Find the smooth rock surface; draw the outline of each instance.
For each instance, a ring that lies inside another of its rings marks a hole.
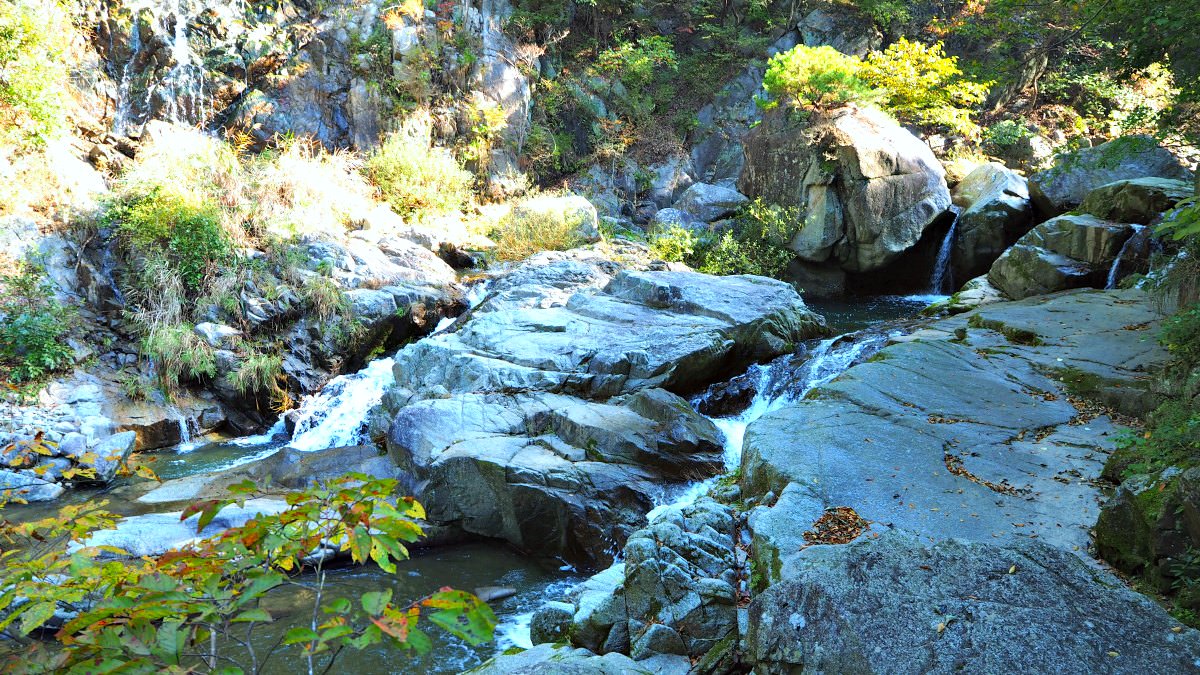
[[[1109,417],[1082,414],[1070,401],[1058,376],[1070,367],[1100,380],[1095,396],[1126,414],[1141,414],[1154,404],[1143,376],[1162,363],[1166,353],[1149,336],[1161,317],[1142,291],[1089,291],[988,306],[966,315],[939,321],[880,352],[802,400],[767,414],[748,428],[742,462],[742,487],[744,496],[778,495],[776,503],[751,511],[755,559],[768,582],[791,578],[803,556],[804,532],[830,507],[851,506],[878,531],[894,526],[934,540],[960,538],[993,542],[1035,539],[1084,556],[1104,496],[1095,481],[1122,430]],[[954,333],[965,329],[966,340],[958,341]]]
[[[1200,632],[1184,628],[1150,600],[1134,592],[1110,574],[1089,566],[1071,553],[1037,541],[1004,545],[958,540],[933,543],[904,532],[894,531],[845,546],[820,546],[807,550],[795,575],[756,598],[750,608],[747,657],[757,673],[810,672],[847,673],[987,673],[1010,672],[1101,673],[1190,672],[1200,668]]]

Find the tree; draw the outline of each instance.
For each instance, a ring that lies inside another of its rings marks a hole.
[[[883,107],[901,120],[924,125],[943,126],[963,135],[973,137],[978,134],[978,127],[972,120],[973,108],[984,101],[989,85],[970,81],[964,78],[955,57],[946,57],[942,43],[927,45],[901,38],[882,51],[874,51],[867,55],[858,75],[878,92]]]
[[[764,87],[771,98],[799,107],[814,106],[820,108],[836,107],[850,102],[870,100],[872,94],[871,89],[859,76],[861,63],[857,58],[846,55],[829,46],[811,47],[800,45],[791,50],[773,56],[769,61],[764,77]]]
[[[389,573],[408,555],[402,542],[415,542],[421,535],[422,506],[410,498],[395,500],[396,481],[349,474],[287,496],[288,509],[276,515],[262,516],[198,543],[154,558],[113,560],[124,551],[86,545],[92,531],[113,527],[118,517],[90,505],[66,506],[58,516],[22,525],[5,524],[2,533],[12,545],[0,558],[0,629],[7,635],[5,672],[164,672],[259,673],[280,646],[300,645],[308,673],[325,672],[342,651],[382,644],[401,650],[427,651],[432,643],[418,625],[423,613],[430,622],[476,645],[491,638],[496,619],[486,604],[470,594],[445,588],[423,599],[395,600],[390,590],[367,593],[357,600],[324,598],[324,562],[336,552],[347,553],[354,563],[373,562]],[[318,583],[311,616],[289,629],[279,645],[259,651],[250,639],[255,627],[275,620],[261,605],[268,592],[298,582],[296,573],[310,570]],[[55,635],[61,649],[47,650],[27,637],[57,616],[66,617]],[[183,518],[198,515],[198,529],[203,529],[230,500],[201,502],[184,511]],[[244,498],[256,489],[248,482],[233,489]]]

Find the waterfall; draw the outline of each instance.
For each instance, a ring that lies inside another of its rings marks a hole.
[[[1124,242],[1109,271],[1106,281],[1105,289],[1115,289],[1120,279],[1121,267],[1122,262],[1137,238],[1139,233],[1143,230],[1145,226],[1139,225],[1131,225],[1134,229],[1134,233]]]
[[[791,355],[779,358],[769,364],[752,366],[749,372],[756,378],[756,391],[750,405],[739,414],[727,417],[708,417],[724,435],[724,457],[726,472],[734,472],[740,465],[745,433],[750,424],[787,403],[801,399],[813,390],[833,380],[858,361],[876,352],[886,344],[890,334],[871,331],[861,331],[823,340],[814,347],[808,359],[797,369],[793,369]],[[647,520],[652,521],[668,509],[690,505],[708,493],[719,478],[715,477],[686,486],[682,491],[664,495],[663,502],[647,514]]]
[[[933,268],[930,284],[930,294],[943,294],[947,285],[952,283],[951,259],[953,247],[959,216],[961,212],[957,207],[952,207],[953,217],[950,227],[941,243],[936,261]]]
[[[335,377],[318,392],[305,398],[295,415],[295,429],[288,447],[302,451],[316,451],[334,447],[356,445],[366,441],[362,434],[367,421],[367,413],[381,402],[384,394],[394,382],[393,369],[394,357],[376,359],[357,373]],[[490,284],[486,281],[478,281],[467,289],[466,298],[471,308],[478,306],[486,297]],[[439,323],[435,335],[453,323],[453,318],[446,318]]]
[[[197,0],[143,0],[129,5],[133,18],[129,41],[130,49],[129,61],[122,68],[113,121],[113,132],[127,134],[137,130],[150,116],[177,123],[204,125],[209,115],[207,97],[205,93],[205,67],[189,40],[188,27],[206,8]],[[157,48],[155,36],[168,41],[167,50],[170,56],[169,68],[158,79],[147,83],[143,100],[135,100],[134,82],[148,68],[153,69],[154,59],[142,59],[143,50]],[[143,35],[138,17],[143,13],[149,17],[154,28],[149,35]],[[140,107],[146,108],[144,113],[137,112]]]

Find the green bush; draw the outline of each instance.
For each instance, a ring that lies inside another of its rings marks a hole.
[[[75,314],[71,308],[60,303],[54,298],[53,291],[40,266],[29,263],[22,263],[16,266],[15,273],[8,276],[0,276],[0,377],[15,383],[36,381],[49,374],[69,368],[73,363],[73,352],[65,342],[75,321]]]
[[[447,149],[432,147],[427,134],[402,132],[389,135],[380,146],[367,158],[366,173],[395,211],[405,216],[451,211],[463,207],[470,198],[473,178],[471,173],[463,169]]]
[[[0,134],[19,144],[43,140],[64,128],[66,123],[64,97],[68,83],[66,53],[71,26],[58,2],[51,0],[10,0],[0,4]]]
[[[658,259],[668,262],[687,262],[692,259],[700,243],[694,231],[675,225],[667,230],[656,233],[650,240],[650,249],[653,256]]]
[[[964,78],[955,58],[946,56],[941,42],[928,45],[901,38],[884,50],[870,53],[864,60],[858,76],[881,95],[880,103],[883,108],[903,121],[926,125],[942,126],[966,136],[978,135],[978,127],[972,119],[973,108],[985,100],[989,85],[970,81]]]
[[[782,277],[789,263],[796,257],[788,247],[800,218],[799,210],[766,203],[759,198],[742,208],[735,220],[734,230],[727,231],[703,253],[696,267],[702,272],[719,275],[749,274],[778,278]]]
[[[610,78],[614,78],[622,84],[623,91],[615,93],[615,103],[624,108],[623,112],[636,121],[644,121],[658,108],[663,106],[675,92],[668,82],[669,75],[678,69],[678,59],[670,39],[663,36],[652,36],[633,42],[621,43],[598,54],[593,66],[598,73]]]
[[[854,0],[855,4],[865,13],[870,16],[876,25],[884,31],[890,31],[911,20],[911,13],[908,0]]]
[[[176,272],[185,287],[194,294],[202,289],[207,279],[233,256],[233,245],[223,226],[219,208],[163,189],[155,189],[148,194],[117,204],[109,211],[108,218],[118,224],[120,232],[135,250],[145,255],[163,254]]]
[[[523,260],[536,253],[549,250],[567,250],[586,243],[579,231],[582,222],[580,217],[567,214],[532,210],[517,216],[511,215],[505,218],[489,234],[496,244],[495,255],[500,261],[518,261]]]
[[[1009,119],[997,123],[990,126],[984,131],[983,138],[986,143],[999,148],[1009,148],[1034,134],[1024,123]]]
[[[773,99],[795,106],[836,107],[854,101],[865,101],[872,97],[870,87],[857,75],[862,64],[858,59],[844,54],[829,46],[811,47],[800,45],[791,50],[776,55],[770,59],[764,77],[764,88]]]

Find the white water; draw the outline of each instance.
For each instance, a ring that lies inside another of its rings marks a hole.
[[[812,351],[809,357],[797,371],[789,372],[790,357],[784,357],[769,364],[752,366],[748,373],[756,378],[755,395],[747,408],[735,416],[709,418],[724,436],[724,460],[726,472],[734,472],[740,465],[746,430],[751,423],[790,402],[801,399],[813,390],[835,379],[861,358],[883,346],[888,335],[859,332],[840,336],[821,341]],[[720,477],[714,477],[691,485],[682,491],[672,494],[647,514],[647,521],[652,522],[668,510],[689,506],[708,493]]]
[[[1105,289],[1115,289],[1118,282],[1121,269],[1121,264],[1127,253],[1131,245],[1137,239],[1137,235],[1145,228],[1141,225],[1131,225],[1134,229],[1134,234],[1126,240],[1117,256],[1114,260],[1107,277]]]
[[[318,393],[305,397],[295,418],[295,429],[288,447],[303,451],[316,451],[334,447],[357,445],[361,440],[361,430],[365,423],[366,413],[380,403],[386,390],[394,381],[392,373],[394,358],[376,359],[356,373],[335,378],[325,385]]]
[[[954,241],[956,234],[960,210],[953,206],[954,219],[941,244],[933,270],[930,285],[930,294],[941,294],[946,290],[945,286],[952,281],[951,276],[951,260]]]
[[[113,121],[113,131],[119,133],[133,133],[145,120],[136,120],[135,106],[141,102],[151,115],[155,98],[163,103],[157,117],[167,121],[188,124],[204,125],[209,115],[208,100],[205,90],[205,71],[202,59],[197,55],[188,37],[188,27],[205,9],[204,4],[196,0],[142,0],[128,6],[134,16],[130,36],[130,61],[123,66]],[[150,17],[156,25],[154,34],[170,36],[169,50],[171,61],[169,68],[157,81],[147,83],[144,102],[133,100],[133,82],[140,73],[135,65],[143,48],[152,47],[153,39],[142,35],[138,19],[139,15]]]

